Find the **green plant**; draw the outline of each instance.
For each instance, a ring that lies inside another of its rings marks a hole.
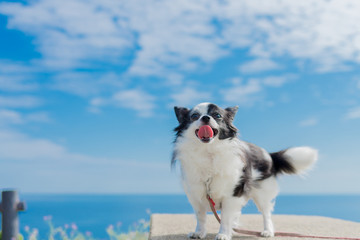
[[[18,240],[24,240],[24,236],[22,234],[18,234]]]
[[[24,240],[24,238],[22,234],[18,234],[18,240]],[[2,239],[2,232],[0,229],[0,240]]]
[[[147,240],[148,238],[148,234],[149,222],[148,222],[143,219],[137,223],[130,229],[128,233],[123,233],[120,228],[119,223],[116,228],[112,225],[109,226],[106,230],[110,238],[110,240]]]
[[[87,231],[88,232],[83,233],[79,231],[77,226],[75,223],[69,224],[71,225],[66,224],[62,226],[55,227],[52,222],[52,216],[45,216],[44,221],[48,224],[49,228],[48,237],[46,240],[97,240],[92,235],[92,233]],[[149,223],[143,219],[134,224],[127,232],[122,231],[120,222],[115,225],[111,225],[107,227],[106,231],[108,235],[110,240],[148,240]],[[38,229],[34,228],[31,229],[29,226],[25,226],[25,231],[27,234],[26,240],[40,240],[39,233]],[[24,240],[23,235],[21,239],[20,237],[19,240]],[[1,240],[1,234],[0,239]]]

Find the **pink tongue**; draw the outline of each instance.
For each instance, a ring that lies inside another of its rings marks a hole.
[[[203,126],[199,128],[198,135],[198,136],[200,139],[207,138],[212,138],[213,136],[213,132],[212,128],[208,125],[203,125]]]

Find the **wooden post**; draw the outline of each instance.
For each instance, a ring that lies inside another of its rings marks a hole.
[[[2,240],[15,240],[19,239],[17,238],[19,233],[19,224],[18,211],[24,211],[26,207],[24,202],[19,202],[18,196],[18,192],[12,190],[2,191],[2,201],[0,204],[0,211],[2,214]]]

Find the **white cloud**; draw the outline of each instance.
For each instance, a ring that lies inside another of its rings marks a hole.
[[[0,126],[7,126],[15,124],[15,125],[20,124],[24,124],[32,122],[44,123],[48,123],[51,122],[51,118],[49,117],[48,113],[44,112],[38,112],[26,113],[26,114],[11,110],[5,109],[0,109]]]
[[[22,95],[18,96],[0,96],[0,107],[20,108],[32,108],[37,107],[43,104],[43,102],[40,98],[32,96]]]
[[[0,5],[0,12],[10,16],[8,27],[19,29],[25,32],[31,33],[37,37],[36,42],[39,50],[44,57],[44,64],[53,68],[63,68],[82,67],[89,66],[89,61],[93,60],[102,61],[101,55],[107,57],[106,61],[111,59],[116,62],[116,58],[133,46],[132,35],[123,19],[124,15],[120,5],[116,6],[109,2],[97,3],[94,1],[85,3],[81,1],[64,1],[60,2],[48,1],[40,1],[34,4],[24,5],[17,3],[4,3]],[[119,12],[116,14],[112,13],[115,8]]]
[[[113,100],[115,104],[120,106],[121,107],[132,109],[138,112],[138,115],[142,117],[148,117],[152,115],[155,108],[155,97],[141,90],[137,89],[134,89],[130,90],[126,90],[120,91],[113,95]]]
[[[108,105],[134,109],[143,116],[150,116],[155,108],[154,97],[148,94],[142,95],[130,89],[121,96],[116,95],[132,81],[132,86],[137,86],[138,76],[145,77],[154,76],[171,80],[161,83],[163,88],[172,85],[181,86],[186,73],[206,69],[213,63],[238,50],[246,50],[247,55],[255,60],[243,64],[239,69],[244,73],[254,73],[283,68],[274,59],[286,58],[290,61],[307,63],[317,71],[343,71],[360,64],[360,35],[357,24],[360,20],[360,2],[345,0],[328,1],[324,0],[290,1],[273,0],[265,3],[259,0],[240,1],[235,0],[225,1],[170,1],[96,1],[67,0],[61,1],[41,0],[27,3],[1,2],[0,13],[7,15],[9,29],[19,30],[33,37],[33,43],[40,57],[29,62],[28,66],[20,63],[8,62],[0,61],[0,89],[7,91],[30,91],[39,87],[34,80],[39,73],[49,74],[49,80],[45,85],[49,88],[63,91],[89,99],[104,98]],[[282,77],[271,77],[261,80],[255,80],[222,92],[226,101],[235,101],[245,105],[250,105],[259,100],[265,86],[280,87],[289,80]],[[93,112],[100,112],[100,106],[90,105],[89,110]],[[117,71],[107,76],[108,66]],[[0,106],[11,107],[9,103]],[[234,93],[231,97],[227,92]]]
[[[264,85],[274,87],[280,87],[284,85],[284,84],[289,82],[297,78],[297,76],[292,74],[288,74],[288,75],[277,76],[273,76],[265,77],[262,81]]]
[[[281,66],[272,60],[264,58],[259,58],[245,63],[241,65],[240,64],[239,70],[243,73],[247,74],[252,73],[262,72],[272,70],[276,70],[281,68]]]
[[[133,1],[127,6],[129,9],[129,20],[131,28],[135,30],[139,34],[138,43],[141,48],[137,53],[132,66],[129,70],[131,74],[144,75],[166,75],[169,71],[190,71],[198,69],[204,63],[210,63],[228,52],[221,47],[221,39],[217,35],[214,27],[211,23],[213,17],[213,4],[211,3],[188,1],[173,1],[169,2],[163,1],[142,2]],[[146,5],[141,8],[138,7],[139,4]]]
[[[88,111],[92,113],[97,114],[101,113],[101,109],[99,109],[103,106],[107,105],[109,101],[104,99],[104,98],[97,97],[90,100],[90,106],[88,107]]]
[[[4,159],[26,162],[26,161],[43,163],[44,162],[52,162],[55,164],[61,164],[61,162],[68,164],[72,162],[90,164],[100,164],[104,163],[109,164],[116,164],[117,160],[115,159],[106,159],[93,157],[69,151],[66,147],[47,139],[39,138],[34,138],[20,132],[2,128],[0,128],[0,156]],[[129,162],[128,165],[132,165],[137,164]]]
[[[225,34],[227,41],[231,42],[236,46],[250,46],[250,51],[253,56],[263,57],[284,56],[290,56],[295,59],[303,59],[313,61],[319,71],[332,71],[343,70],[346,66],[345,62],[349,61],[359,64],[360,60],[359,56],[360,46],[360,36],[355,23],[360,21],[360,16],[357,14],[360,8],[360,3],[355,1],[312,1],[269,1],[265,4],[261,1],[248,1],[239,3],[235,1],[230,1],[229,4],[224,6],[223,15],[225,20],[230,20],[235,19],[234,24],[229,24],[225,30]],[[243,25],[248,25],[244,34],[236,35],[238,29]]]
[[[76,95],[84,97],[93,97],[94,95],[98,95],[104,92],[112,92],[116,89],[121,87],[124,85],[124,81],[122,77],[118,74],[113,72],[99,72],[101,73],[93,72],[80,72],[65,71],[54,75],[53,82],[49,85],[50,89],[62,91]]]
[[[37,85],[32,83],[27,83],[24,79],[23,73],[15,75],[16,76],[12,75],[2,73],[2,75],[0,72],[0,90],[13,92],[22,91],[31,91],[36,89],[37,87]]]
[[[190,107],[201,102],[207,102],[211,98],[211,94],[208,92],[202,92],[195,89],[195,87],[185,87],[185,88],[171,95],[171,98],[175,101],[170,105],[174,105],[186,107]]]
[[[149,117],[153,115],[153,112],[156,107],[155,102],[156,98],[148,93],[140,89],[132,89],[128,90],[123,90],[119,91],[114,94],[109,98],[103,98],[99,97],[93,98],[90,102],[90,106],[89,110],[94,113],[98,113],[100,111],[100,107],[110,105],[118,107],[125,108],[133,110],[137,112],[138,116],[143,117]]]
[[[51,85],[51,89],[63,91],[69,93],[85,97],[93,95],[98,94],[100,90],[99,85],[94,77],[91,73],[73,72],[66,72],[58,74],[54,77],[53,85]]]
[[[23,120],[21,116],[18,112],[13,111],[4,109],[0,110],[0,127],[1,125],[14,124],[19,124],[23,123]]]
[[[318,119],[314,117],[310,117],[310,118],[305,119],[300,122],[299,121],[299,125],[303,127],[314,126],[318,124]]]
[[[231,87],[229,89],[223,90],[221,91],[224,96],[224,99],[226,102],[233,103],[244,106],[250,106],[254,104],[255,102],[259,100],[259,97],[258,93],[260,93],[263,89],[260,83],[257,79],[250,79],[249,81],[245,82],[242,80],[238,79],[238,81],[233,81],[235,84]]]
[[[229,103],[238,104],[241,106],[252,106],[257,102],[261,102],[264,98],[266,89],[270,87],[280,87],[296,78],[298,76],[291,74],[287,74],[279,76],[271,76],[263,78],[251,78],[246,81],[241,78],[235,78],[231,79],[232,86],[227,89],[223,89],[220,91],[224,97],[223,97],[225,101]],[[275,102],[267,101],[266,106],[273,106]]]
[[[130,53],[134,53],[132,63],[127,70],[129,74],[147,76],[151,75],[164,76],[177,72],[197,70],[201,65],[211,63],[228,54],[229,50],[236,49],[249,48],[249,54],[259,59],[249,63],[248,71],[260,71],[280,67],[271,58],[283,56],[313,61],[318,71],[336,71],[348,68],[347,63],[360,63],[360,35],[357,25],[360,20],[360,2],[348,0],[321,1],[317,0],[300,1],[286,1],[274,0],[266,3],[257,0],[216,2],[200,1],[123,1],[119,2],[107,1],[91,1],[87,2],[66,0],[61,2],[45,0],[26,4],[6,2],[0,5],[0,12],[9,16],[9,28],[22,30],[35,36],[35,43],[43,58],[40,62],[52,68],[98,67],[98,63],[104,62],[121,65],[122,58],[128,59]]]
[[[142,162],[129,160],[94,157],[69,151],[66,147],[47,139],[39,138],[34,138],[16,131],[6,130],[0,128],[0,154],[1,158],[0,179],[0,188],[7,187],[18,188],[25,192],[60,192],[91,193],[95,192],[102,193],[114,193],[129,192],[133,193],[146,192],[180,192],[180,187],[174,190],[174,186],[178,186],[176,176],[169,171],[169,166],[168,162]],[[145,183],[143,179],[138,177],[146,175],[149,180]],[[13,178],[14,172],[22,178]],[[95,176],[101,176],[101,182]],[[163,183],[165,178],[168,183]]]
[[[38,89],[38,85],[32,76],[39,70],[32,66],[27,66],[21,63],[14,62],[4,61],[0,59],[0,90],[5,91],[11,92],[15,92],[32,91]]]
[[[0,155],[5,159],[28,159],[29,161],[35,159],[39,160],[56,159],[60,159],[64,157],[68,157],[66,151],[63,147],[52,142],[44,139],[33,139],[23,134],[17,132],[6,130],[0,129]]]
[[[345,116],[345,119],[359,119],[360,117],[360,107],[355,107],[357,108],[350,109]]]
[[[34,113],[30,113],[26,115],[25,116],[25,120],[30,122],[34,122],[47,123],[51,122],[52,120],[47,112],[32,112]]]
[[[195,3],[191,1],[175,1],[170,3],[153,1],[149,2],[140,1],[120,2],[104,1],[100,2],[94,1],[87,2],[66,0],[61,2],[47,1],[42,1],[27,5],[16,3],[4,3],[0,5],[0,12],[10,16],[8,27],[18,29],[36,36],[38,49],[44,57],[43,62],[46,66],[57,69],[94,66],[103,61],[117,64],[121,64],[120,60],[138,47],[133,63],[129,68],[129,73],[137,75],[167,75],[171,73],[167,68],[175,66],[181,70],[194,70],[202,62],[207,63],[217,59],[227,52],[218,46],[213,26],[209,23],[213,16],[207,12],[210,8],[200,3]],[[81,9],[81,13],[77,10]]]

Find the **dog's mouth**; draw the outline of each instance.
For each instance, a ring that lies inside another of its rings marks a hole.
[[[197,129],[196,128],[195,133],[198,138],[204,143],[208,143],[218,134],[218,130],[214,128],[213,128],[209,125],[204,125]]]

